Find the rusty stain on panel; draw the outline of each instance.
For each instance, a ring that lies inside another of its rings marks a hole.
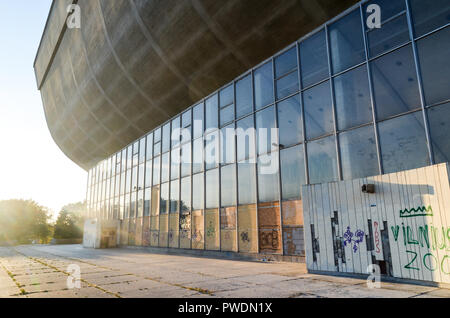
[[[281,239],[280,218],[280,207],[279,202],[269,202],[265,203],[260,203],[258,207],[259,241],[259,247],[260,253],[278,254],[282,253]]]
[[[282,202],[282,206],[283,226],[289,225],[287,226],[303,226],[303,212],[302,201],[300,200],[296,200],[292,201],[286,201]]]
[[[304,248],[303,225],[298,227],[283,227],[283,238],[284,254],[287,255],[297,256],[305,254]]]

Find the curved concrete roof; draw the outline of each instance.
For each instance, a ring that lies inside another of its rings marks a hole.
[[[88,169],[99,161],[114,153],[178,113],[338,14],[353,4],[356,0],[225,0],[54,0],[34,65],[38,86],[41,91],[48,126],[55,141],[65,154],[84,169]],[[78,3],[81,9],[81,29],[67,29],[65,23],[67,15],[66,8],[70,3]]]

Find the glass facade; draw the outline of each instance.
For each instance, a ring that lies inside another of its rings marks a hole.
[[[380,0],[361,3],[238,78],[91,169],[88,178],[88,212],[90,217],[123,220],[121,243],[156,246],[299,255],[303,253],[299,241],[302,234],[301,185],[345,180],[411,169],[450,160],[448,136],[450,132],[450,72],[448,60],[450,53],[450,2],[439,0],[440,5],[428,6],[426,0]],[[381,28],[369,29],[365,22],[368,17],[366,6],[378,3],[382,10]],[[143,224],[139,239],[127,237],[134,234],[136,224]]]

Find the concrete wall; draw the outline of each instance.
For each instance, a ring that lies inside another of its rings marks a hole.
[[[368,264],[379,264],[383,273],[393,277],[413,280],[446,283],[450,283],[450,202],[449,169],[448,163],[424,168],[367,178],[307,186],[303,186],[305,236],[307,267],[309,271],[322,271],[367,274]],[[362,184],[375,184],[375,194],[361,193]]]
[[[120,230],[120,222],[115,220],[107,220],[89,219],[85,221],[84,228],[83,243],[83,247],[88,248],[112,248],[117,246],[119,242]]]

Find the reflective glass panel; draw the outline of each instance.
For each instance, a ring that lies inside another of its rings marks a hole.
[[[191,211],[191,177],[187,177],[182,179],[181,180],[181,198],[180,196],[181,203],[180,201],[181,207],[181,213]]]
[[[237,144],[237,157],[238,161],[240,161],[255,157],[255,139],[254,118],[253,114],[237,122],[236,136]]]
[[[303,141],[302,124],[302,115],[299,97],[300,96],[296,95],[278,104],[277,109],[278,113],[279,129],[280,147],[287,147],[298,143]]]
[[[297,68],[297,55],[296,48],[295,46],[286,52],[275,58],[275,66],[276,78],[278,78],[283,75],[291,71],[296,68]]]
[[[335,137],[333,136],[324,138],[307,143],[308,165],[309,174],[310,180],[310,184],[315,184],[335,181],[338,179],[337,160]]]
[[[219,171],[218,169],[214,169],[206,172],[206,209],[218,208],[219,206]]]
[[[293,147],[280,151],[281,173],[282,199],[285,200],[299,199],[301,196],[301,185],[306,184],[305,173],[305,168],[304,155],[303,144],[298,146]]]
[[[258,154],[263,154],[269,152],[274,148],[275,148],[278,141],[276,134],[273,133],[272,129],[277,127],[275,117],[275,110],[274,105],[256,113],[256,123],[257,135],[258,145],[257,143]]]
[[[300,43],[300,57],[301,69],[302,83],[303,87],[307,87],[320,81],[329,76],[328,59],[326,44],[325,32],[323,30],[308,38]]]
[[[329,84],[329,80],[304,92],[304,99],[305,121],[306,135],[307,139],[311,139],[333,132],[334,128],[334,123],[331,102],[331,93]]]
[[[224,207],[235,206],[236,204],[236,165],[229,165],[221,168],[221,206]]]
[[[205,131],[218,128],[218,96],[216,93],[215,95],[206,100],[205,107]]]
[[[416,37],[423,35],[440,27],[449,23],[450,23],[450,2],[447,0],[435,0],[431,1],[427,0],[410,0],[410,3],[414,25],[415,33]]]
[[[253,204],[256,203],[256,168],[254,164],[246,163],[238,163],[238,185],[239,205]]]
[[[263,155],[258,158],[258,196],[259,194],[258,202],[268,202],[275,201],[279,200],[279,192],[278,161],[278,152],[274,152],[267,155]]]
[[[268,104],[273,103],[274,99],[273,76],[273,71],[272,67],[273,63],[269,62],[257,69],[254,73],[255,98],[255,103],[256,109],[260,109]]]
[[[252,94],[252,90],[251,75],[247,75],[247,76],[237,82],[236,83],[236,114],[238,118],[249,113],[253,110]]]
[[[169,183],[166,183],[161,185],[161,189],[160,196],[161,194],[160,207],[160,214],[167,214],[169,210],[169,199],[170,201],[169,194]]]
[[[193,176],[193,185],[192,189],[193,193],[193,200],[192,202],[193,206],[193,210],[198,210],[203,209],[204,205],[204,175],[205,174],[201,173]]]
[[[450,132],[450,102],[439,106],[433,107],[428,110],[428,115],[430,127],[430,137],[432,142],[432,146],[435,162],[435,163],[439,163],[450,162],[450,144],[449,140]]]

